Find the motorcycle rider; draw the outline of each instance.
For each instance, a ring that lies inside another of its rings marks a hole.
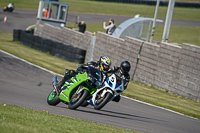
[[[9,3],[5,8],[4,6],[4,11],[7,11],[12,12],[14,9],[14,4],[13,3]]]
[[[96,68],[97,69],[99,69],[101,73],[100,73],[102,80],[101,78],[102,83],[106,80],[107,76],[107,73],[109,69],[110,71],[111,61],[108,57],[104,56],[101,56],[99,60],[100,61],[95,62],[93,61],[89,62],[86,64],[82,64],[77,66],[77,70],[70,70],[66,69],[66,71],[64,75],[64,76],[60,82],[56,85],[57,91],[59,94],[61,91],[61,87],[64,85],[65,81],[69,80],[70,78],[75,76],[76,75],[80,72],[84,72],[87,71],[88,66],[92,66]]]
[[[7,7],[9,8],[13,8],[14,6],[14,4],[13,3],[9,3]]]
[[[117,66],[112,67],[110,71],[108,71],[117,75],[117,76],[123,79],[124,86],[124,90],[126,89],[128,84],[130,80],[130,76],[129,73],[131,66],[131,64],[127,61],[122,61],[120,65],[120,67],[115,67]],[[119,102],[121,98],[119,94],[118,96],[116,96],[113,100],[113,101],[118,102]]]

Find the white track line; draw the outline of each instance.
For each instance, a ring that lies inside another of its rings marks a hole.
[[[28,64],[36,67],[50,73],[53,75],[57,75],[63,77],[63,75],[58,74],[52,71],[51,71],[39,66],[32,63],[23,59],[11,54],[0,49],[1,52],[6,54],[17,59],[22,61]]]
[[[198,121],[198,118],[196,118],[189,116],[183,114],[172,110],[168,109],[158,106],[148,103],[134,99],[124,96],[121,97],[123,97],[136,102],[151,106],[157,108],[171,112],[176,114],[191,118],[193,119],[197,119]],[[39,66],[25,60],[16,56],[2,50],[0,50],[1,52],[6,54],[10,56],[20,60],[28,64],[36,67],[50,73],[54,75],[58,75],[62,77],[64,76],[59,74],[58,74],[52,71],[51,71]]]
[[[188,116],[178,112],[168,109],[158,106],[148,103],[134,99],[124,96],[121,97],[123,97],[133,101],[147,105],[157,108],[168,111],[173,113],[187,117],[194,119],[197,119],[198,121],[198,118],[193,118],[195,117]]]
[[[26,30],[28,30],[33,27],[35,27],[35,25],[32,25],[26,28]]]

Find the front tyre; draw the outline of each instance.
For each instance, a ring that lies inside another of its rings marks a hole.
[[[109,101],[112,97],[113,95],[110,93],[108,92],[104,95],[105,96],[98,99],[96,99],[94,105],[94,109],[99,110],[105,106]]]
[[[88,90],[84,89],[79,93],[78,94],[75,92],[73,93],[69,103],[68,106],[69,109],[75,109],[79,107],[84,101],[90,93]]]
[[[85,107],[89,105],[89,104],[85,99],[84,102],[80,105],[83,107]]]
[[[59,102],[60,104],[60,99],[57,95],[55,91],[54,93],[53,89],[48,96],[47,98],[47,102],[49,105],[56,106]]]

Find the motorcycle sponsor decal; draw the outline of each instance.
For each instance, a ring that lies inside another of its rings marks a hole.
[[[67,100],[68,96],[66,96],[62,91],[61,93]]]
[[[114,77],[111,77],[110,81],[113,83],[115,79]]]
[[[68,87],[66,86],[64,86],[60,89],[64,90]]]
[[[75,82],[77,83],[77,80],[75,78],[74,81]]]
[[[65,84],[71,84],[75,83],[71,80],[69,80],[65,82],[67,83]]]
[[[64,82],[67,84],[67,88],[68,88],[72,85],[75,83],[70,82],[72,83],[68,82]]]

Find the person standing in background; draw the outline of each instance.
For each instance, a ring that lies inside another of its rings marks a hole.
[[[114,25],[114,20],[112,19],[109,21],[110,25],[106,26],[106,22],[103,22],[103,28],[107,30],[108,30],[107,34],[112,35],[112,34],[116,28],[115,23]]]
[[[113,18],[109,18],[109,23],[108,25],[112,24],[110,22],[112,19]],[[108,35],[108,28],[106,32]]]
[[[80,32],[84,33],[86,29],[86,23],[83,21],[82,21],[78,23],[79,31]]]

